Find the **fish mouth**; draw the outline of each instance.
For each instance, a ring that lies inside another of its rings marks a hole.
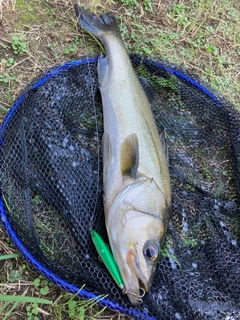
[[[125,289],[124,293],[127,294],[129,300],[133,305],[137,305],[143,302],[143,299],[142,299],[145,295],[146,291],[143,288],[143,284],[142,286],[141,280],[139,280],[139,284],[137,289],[136,290],[130,289]]]
[[[133,305],[136,305],[142,302],[142,299],[146,292],[148,292],[150,287],[151,283],[143,274],[138,266],[136,260],[137,262],[136,257],[132,249],[127,254],[125,268],[122,275],[125,289],[125,293],[126,293],[130,301]]]

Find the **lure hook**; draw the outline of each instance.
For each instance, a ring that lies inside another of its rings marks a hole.
[[[141,303],[143,302],[142,298],[144,297],[146,293],[144,289],[140,287],[140,291],[142,291],[142,294],[138,295],[134,293],[129,290],[125,289],[125,288],[122,290],[123,294],[130,294],[135,297],[138,302]]]

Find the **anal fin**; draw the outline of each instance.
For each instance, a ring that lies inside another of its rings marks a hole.
[[[160,139],[162,143],[163,147],[166,157],[168,164],[169,162],[169,155],[168,150],[167,139],[166,130],[163,126],[161,133],[160,134]]]
[[[150,104],[153,102],[155,95],[154,89],[153,88],[148,82],[146,78],[142,76],[139,76],[139,80],[142,87],[147,97]]]

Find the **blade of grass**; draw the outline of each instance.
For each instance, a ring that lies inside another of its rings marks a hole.
[[[3,305],[0,309],[0,314],[2,314],[2,313],[7,307],[10,303],[11,302],[7,302],[4,304]]]
[[[11,314],[14,309],[16,308],[19,303],[20,302],[15,302],[11,308],[11,309],[7,311],[3,319],[3,320],[7,320]]]
[[[17,258],[21,256],[19,253],[14,253],[12,254],[4,255],[0,256],[0,261],[3,260],[14,258]]]
[[[45,299],[41,298],[32,297],[26,296],[22,296],[4,295],[0,295],[0,301],[13,302],[26,302],[31,303],[48,304],[52,304],[52,301],[50,300]]]
[[[4,195],[3,194],[3,199],[6,206],[9,212],[11,211],[10,206],[7,201]]]
[[[86,32],[90,35],[99,46],[104,55],[106,55],[105,49],[104,48],[99,40],[90,32],[84,27],[82,27],[84,30]]]
[[[7,113],[7,112],[10,110],[6,108],[1,105],[0,106],[0,110],[1,110]]]

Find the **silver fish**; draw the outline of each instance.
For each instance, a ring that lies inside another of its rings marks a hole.
[[[98,17],[75,5],[75,10],[79,18],[79,23],[101,41],[106,51],[106,57],[100,56],[98,62],[98,71],[99,85],[102,99],[104,120],[103,153],[104,206],[106,227],[112,252],[120,271],[129,300],[133,304],[138,304],[141,293],[141,288],[148,292],[152,282],[153,276],[160,253],[161,246],[168,227],[171,208],[171,192],[169,172],[165,149],[158,132],[148,99],[138,78],[133,68],[127,52],[121,39],[120,32],[115,17],[111,14],[104,14]]]

